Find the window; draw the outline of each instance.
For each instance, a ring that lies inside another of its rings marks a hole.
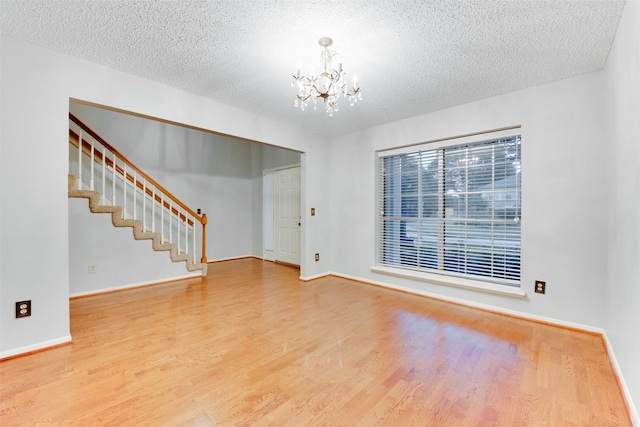
[[[520,275],[521,211],[521,136],[513,134],[519,130],[512,129],[508,132],[443,141],[387,151],[379,152],[379,204],[378,261],[379,265],[462,277],[508,285],[519,286]]]

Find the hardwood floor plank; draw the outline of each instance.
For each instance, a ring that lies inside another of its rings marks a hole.
[[[36,424],[150,426],[164,425],[295,426],[431,426],[526,425],[631,426],[629,417],[601,337],[410,295],[330,276],[307,283],[299,282],[297,268],[251,259],[242,259],[209,265],[209,276],[71,300],[72,344],[0,362],[0,423],[3,427]]]

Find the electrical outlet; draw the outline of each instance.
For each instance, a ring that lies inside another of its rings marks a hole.
[[[15,304],[15,317],[18,318],[27,317],[31,316],[31,300],[25,300],[27,301],[23,301],[17,302]]]
[[[88,273],[91,274],[96,274],[97,272],[97,265],[95,264],[89,264],[88,269]]]
[[[535,293],[545,294],[546,292],[546,282],[536,280],[535,283]]]
[[[315,256],[315,260],[316,262],[319,261],[320,257],[319,258],[319,253],[316,253]]]

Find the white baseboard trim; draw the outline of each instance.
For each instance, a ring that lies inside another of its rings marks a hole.
[[[606,333],[603,333],[603,338],[609,357],[611,363],[620,384],[621,389],[627,403],[632,423],[633,426],[640,427],[640,415],[635,405],[630,391],[628,388],[612,347]]]
[[[330,275],[334,275],[338,276],[339,275],[329,272],[324,272],[326,273],[321,273],[316,275],[308,276],[300,276],[299,279],[306,282],[307,281],[309,281],[321,278],[326,277]]]
[[[263,256],[262,259],[264,260],[271,261],[275,261],[275,250],[266,250],[266,248],[263,252]]]
[[[242,259],[251,258],[255,258],[260,260],[264,259],[262,257],[251,254],[247,255],[241,255],[232,257],[224,258],[213,259],[213,260],[209,259],[206,263],[214,263],[228,261]]]
[[[186,275],[179,276],[161,279],[118,286],[113,287],[105,288],[83,292],[74,293],[69,295],[70,298],[74,298],[99,294],[112,292],[129,289],[151,285],[180,280],[198,277],[202,277],[202,272],[193,272]]]
[[[0,360],[7,358],[37,351],[63,344],[67,343],[72,341],[71,335],[68,335],[55,339],[42,342],[2,352],[0,352]]]
[[[564,327],[600,334],[604,334],[604,329],[582,324],[547,317],[504,308],[487,304],[479,303],[467,300],[414,289],[382,282],[366,279],[334,272],[328,274],[347,279],[395,290],[439,300],[469,307],[511,316]]]

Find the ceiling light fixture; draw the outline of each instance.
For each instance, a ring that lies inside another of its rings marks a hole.
[[[293,76],[292,83],[292,87],[297,85],[298,91],[295,101],[294,106],[299,107],[303,110],[307,107],[310,100],[313,101],[314,109],[316,108],[316,102],[317,98],[322,98],[324,102],[326,112],[331,116],[339,109],[337,103],[340,96],[349,97],[349,103],[352,107],[357,101],[362,99],[361,90],[358,86],[356,75],[353,76],[353,85],[350,90],[347,86],[345,74],[342,68],[341,62],[335,70],[332,65],[332,60],[337,53],[328,49],[333,43],[332,39],[328,37],[324,37],[319,39],[318,43],[323,49],[321,53],[321,58],[323,70],[317,78],[313,69],[309,77],[300,74],[299,68],[297,74]]]

